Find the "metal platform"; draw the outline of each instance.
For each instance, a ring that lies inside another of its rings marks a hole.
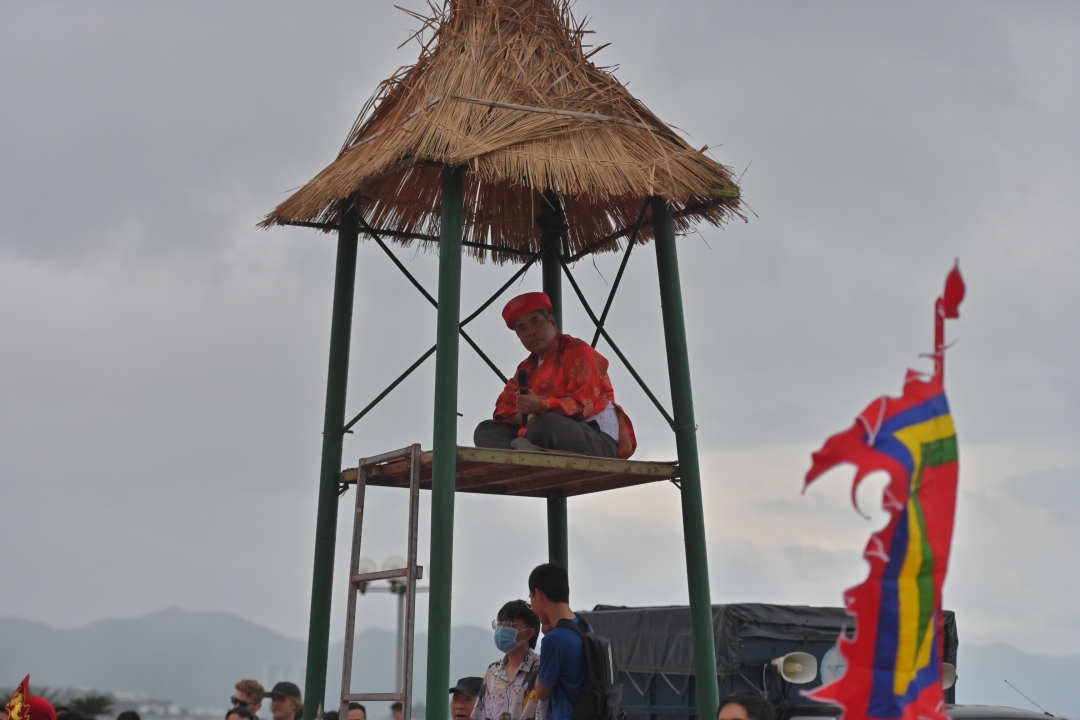
[[[633,486],[658,481],[679,481],[679,466],[674,462],[635,461],[590,457],[560,452],[528,452],[458,446],[456,491],[547,498],[554,490],[567,497]],[[404,459],[394,459],[371,468],[367,484],[373,486],[409,488],[409,464]],[[431,489],[432,451],[421,454],[420,481],[422,489]],[[358,468],[349,468],[341,472],[341,483],[352,484],[357,482]]]

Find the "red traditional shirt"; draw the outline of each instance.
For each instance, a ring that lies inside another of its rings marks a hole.
[[[545,411],[555,412],[579,420],[592,417],[604,410],[610,401],[614,406],[619,420],[619,433],[617,456],[624,459],[630,457],[636,449],[636,439],[630,419],[615,401],[612,385],[607,372],[609,362],[586,342],[561,333],[556,338],[556,353],[539,365],[535,352],[519,365],[497,400],[494,419],[508,423],[517,412],[518,389],[517,372],[524,370],[529,374],[529,388],[539,396]],[[527,428],[523,425],[518,434],[523,436]]]

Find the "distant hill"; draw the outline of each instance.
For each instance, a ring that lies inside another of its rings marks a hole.
[[[0,686],[13,686],[29,671],[34,686],[84,686],[103,691],[123,692],[172,700],[189,708],[226,708],[234,683],[242,677],[254,677],[268,686],[279,680],[291,680],[303,687],[307,643],[287,637],[228,613],[192,613],[173,608],[138,618],[100,621],[76,630],[61,630],[15,617],[0,618]],[[394,633],[371,629],[358,635],[354,666],[354,687],[359,691],[392,691],[395,675]],[[452,630],[451,676],[481,674],[498,653],[492,643],[490,631],[470,626]],[[330,648],[328,696],[338,695],[343,643],[335,643]],[[423,688],[426,681],[426,633],[418,633],[416,641],[416,688]]]
[[[29,671],[35,686],[82,686],[172,700],[190,708],[224,708],[236,679],[253,676],[267,685],[286,678],[303,686],[306,644],[226,613],[192,613],[170,608],[140,618],[101,621],[76,630],[60,630],[18,618],[0,618],[0,686],[13,686]],[[1003,682],[1008,680],[1053,714],[1080,720],[1080,656],[1057,658],[1027,654],[1003,644],[978,647],[961,644],[958,664],[957,698],[960,703],[1005,705],[1035,709]],[[353,684],[358,691],[388,691],[394,683],[394,634],[385,630],[369,630],[358,635]],[[480,674],[497,655],[488,629],[460,627],[452,630],[451,679]],[[426,680],[426,633],[417,633],[415,694],[422,702]],[[343,646],[339,643],[330,646],[328,697],[337,696]],[[373,720],[383,713],[373,712]]]

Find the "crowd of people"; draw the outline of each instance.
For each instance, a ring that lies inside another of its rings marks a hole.
[[[550,563],[535,567],[528,579],[529,601],[511,600],[501,607],[492,623],[493,640],[502,657],[489,665],[483,676],[461,677],[449,691],[452,720],[575,720],[575,708],[586,674],[585,648],[581,634],[574,631],[569,623],[588,625],[570,609],[568,574],[564,568]],[[775,720],[775,711],[767,699],[758,692],[738,692],[721,701],[717,720]],[[237,684],[232,709],[224,720],[256,720],[263,696],[262,687],[251,679]],[[298,687],[291,683],[278,683],[270,692],[272,720],[298,720],[302,714],[302,701]],[[367,710],[359,703],[348,704],[348,720],[367,720]],[[402,703],[392,705],[393,720],[403,720]],[[325,713],[325,720],[341,720],[337,711]]]
[[[528,579],[529,601],[511,600],[501,607],[492,623],[494,645],[503,656],[488,666],[483,676],[462,677],[449,691],[452,720],[575,720],[575,709],[586,675],[587,660],[582,630],[588,630],[588,623],[574,613],[569,604],[569,586],[567,570],[549,562],[534,568]],[[304,704],[300,688],[292,682],[277,682],[269,692],[255,679],[238,681],[224,720],[261,720],[259,713],[268,698],[271,720],[302,720]],[[731,694],[721,702],[717,720],[775,720],[775,712],[767,699],[756,691]],[[30,720],[85,720],[65,708],[55,708],[44,698],[30,697]],[[368,720],[366,708],[358,702],[350,702],[345,720]],[[403,705],[399,702],[392,705],[393,720],[403,720]],[[140,720],[136,712],[123,712],[115,720]],[[341,720],[338,710],[324,713],[323,720]]]

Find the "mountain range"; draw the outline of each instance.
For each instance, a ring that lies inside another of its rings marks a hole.
[[[195,613],[173,608],[136,618],[103,620],[78,629],[62,630],[16,617],[0,618],[0,686],[13,686],[29,671],[34,686],[79,686],[171,700],[190,708],[224,708],[237,679],[253,676],[268,687],[278,680],[291,680],[303,686],[306,643],[225,613]],[[1035,708],[1006,683],[1006,679],[1053,715],[1080,719],[1080,656],[1052,657],[1027,654],[1003,643],[982,647],[961,644],[958,661],[957,702]],[[394,633],[383,630],[368,630],[358,634],[352,686],[358,691],[389,691],[395,682]],[[452,629],[451,678],[482,674],[487,665],[499,655],[492,642],[490,630],[465,625]],[[417,633],[414,687],[422,698],[426,680],[426,633]],[[341,667],[342,643],[331,645],[327,697],[336,696],[340,688],[334,670]],[[375,707],[372,717],[382,716]]]

